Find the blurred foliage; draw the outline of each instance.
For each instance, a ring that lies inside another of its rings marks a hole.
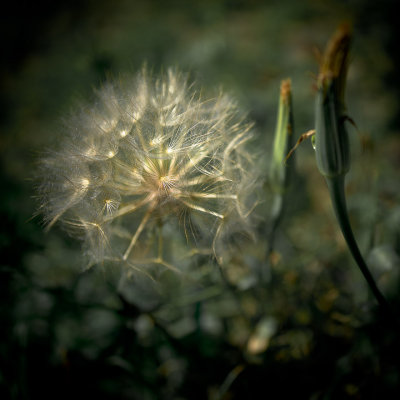
[[[283,218],[275,233],[273,252],[267,242],[272,194],[266,178],[272,146],[281,78],[292,79],[296,137],[313,127],[314,89],[318,49],[322,48],[339,23],[348,19],[355,27],[347,97],[348,111],[359,128],[351,133],[353,163],[347,182],[349,209],[356,237],[381,289],[396,311],[400,305],[399,284],[400,233],[399,62],[396,38],[398,27],[394,1],[333,0],[281,1],[244,0],[164,1],[87,1],[18,1],[1,18],[2,50],[0,68],[1,231],[0,294],[0,399],[17,399],[91,397],[150,400],[157,399],[242,399],[246,398],[351,399],[397,398],[400,393],[399,332],[383,318],[350,256],[333,217],[326,187],[316,168],[312,145],[302,145],[296,152],[296,173],[288,192]],[[234,94],[256,125],[259,135],[253,146],[256,153],[261,155],[265,181],[256,241],[242,240],[224,269],[219,269],[206,254],[193,257],[192,274],[182,277],[168,271],[161,272],[157,284],[144,277],[129,278],[118,268],[99,267],[82,272],[80,245],[56,228],[45,234],[38,218],[30,219],[35,212],[33,168],[39,153],[56,143],[60,122],[79,96],[90,100],[91,91],[108,77],[137,71],[144,62],[156,71],[174,64],[187,71],[206,89],[220,86]]]

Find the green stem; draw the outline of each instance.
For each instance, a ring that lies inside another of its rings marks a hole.
[[[285,198],[283,193],[277,193],[273,199],[273,203],[271,217],[271,224],[269,230],[267,233],[268,241],[268,245],[266,253],[266,262],[264,267],[261,271],[261,275],[260,277],[263,282],[269,282],[272,286],[275,282],[276,278],[273,268],[271,266],[271,262],[270,258],[274,250],[275,239],[275,235],[282,218],[284,206],[284,202]]]
[[[385,298],[380,291],[360,252],[352,231],[348,216],[344,188],[344,174],[333,178],[326,177],[326,181],[328,186],[334,210],[342,232],[351,253],[353,257],[365,278],[373,294],[380,305],[388,314],[391,314],[389,306]]]

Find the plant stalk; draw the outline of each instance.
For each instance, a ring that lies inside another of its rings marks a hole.
[[[391,314],[389,306],[387,301],[379,289],[362,256],[353,234],[348,216],[345,196],[344,187],[344,175],[333,177],[326,177],[326,180],[330,194],[333,208],[345,240],[352,255],[368,284],[373,294],[380,305],[388,314]]]

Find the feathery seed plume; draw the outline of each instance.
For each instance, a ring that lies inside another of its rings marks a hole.
[[[96,92],[99,101],[92,107],[83,107],[70,121],[59,149],[41,162],[40,209],[49,228],[58,221],[73,235],[82,239],[91,265],[109,260],[124,262],[134,268],[147,263],[157,263],[175,269],[165,258],[162,242],[163,228],[170,223],[174,233],[180,225],[188,241],[194,240],[199,246],[208,240],[209,247],[217,248],[216,242],[233,226],[246,227],[246,217],[249,211],[247,197],[253,191],[255,169],[250,155],[243,146],[251,136],[251,128],[230,98],[222,94],[215,98],[206,100],[188,84],[185,76],[171,68],[157,80],[144,69],[134,79],[108,84]]]

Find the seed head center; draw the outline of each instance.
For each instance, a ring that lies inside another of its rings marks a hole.
[[[170,175],[162,175],[160,176],[159,177],[159,183],[158,185],[159,189],[167,191],[170,191],[173,187],[174,189],[175,185],[176,181],[174,177]]]

